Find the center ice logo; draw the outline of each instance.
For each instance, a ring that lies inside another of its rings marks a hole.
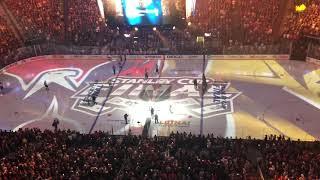
[[[169,77],[142,79],[144,78],[128,77],[119,77],[115,79],[109,79],[104,82],[95,82],[89,83],[82,89],[71,97],[76,99],[76,100],[72,107],[73,110],[94,116],[96,116],[99,111],[101,111],[100,115],[111,113],[115,111],[121,111],[123,114],[133,110],[136,111],[147,111],[148,107],[154,107],[164,114],[171,113],[182,114],[198,118],[200,118],[201,108],[202,79],[197,79],[199,85],[197,89],[193,84],[194,78],[186,77],[173,78]],[[205,118],[231,113],[233,112],[233,99],[237,97],[241,92],[232,92],[228,90],[231,83],[223,82],[218,82],[208,78],[207,81],[207,89],[203,97],[204,105],[203,110],[203,114]],[[224,92],[223,97],[225,101],[217,101],[216,92],[222,89]],[[96,96],[95,104],[87,102],[86,98],[90,97],[94,92]]]

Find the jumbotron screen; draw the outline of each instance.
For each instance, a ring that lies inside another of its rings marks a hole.
[[[186,13],[186,0],[105,0],[106,9],[107,17],[113,17],[116,19],[121,20],[129,25],[133,26],[156,25],[176,24],[178,22],[185,19]]]
[[[122,0],[123,11],[125,16],[126,22],[130,25],[157,25],[161,24],[162,16],[162,11],[161,0]]]

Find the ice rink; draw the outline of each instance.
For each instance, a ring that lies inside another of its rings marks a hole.
[[[191,59],[163,58],[159,56],[124,58],[120,62],[120,57],[116,56],[44,56],[25,60],[4,69],[0,73],[0,81],[4,84],[4,89],[0,98],[0,128],[8,130],[36,127],[43,129],[54,129],[51,125],[54,118],[60,119],[59,128],[76,130],[85,133],[100,130],[115,134],[128,134],[129,129],[134,134],[141,134],[144,128],[145,122],[150,120],[149,136],[157,135],[165,136],[174,131],[185,132],[199,134],[201,126],[204,134],[212,134],[222,136],[263,138],[265,134],[281,134],[294,139],[313,140],[320,139],[320,67],[304,62],[270,59],[241,59],[225,60],[217,58],[207,57],[205,61],[201,59]],[[207,90],[202,94],[202,72],[206,74]],[[96,104],[89,101],[93,94],[96,96]],[[126,124],[123,115],[128,114],[128,124]],[[44,89],[44,80],[48,84],[49,90]],[[159,118],[159,123],[155,123],[155,113]],[[195,78],[198,82],[198,88],[193,83]],[[117,73],[113,74],[113,65]],[[155,110],[151,116],[151,108]],[[145,78],[146,70],[149,77]],[[200,124],[203,117],[203,126]]]

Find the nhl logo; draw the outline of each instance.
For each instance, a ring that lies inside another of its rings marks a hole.
[[[176,78],[172,77],[150,78],[146,79],[137,77],[119,77],[115,79],[111,78],[104,82],[96,82],[88,83],[84,88],[77,92],[71,97],[76,99],[76,100],[72,107],[73,110],[94,116],[98,114],[103,115],[118,110],[125,112],[132,111],[134,108],[136,112],[141,108],[145,107],[156,106],[160,109],[168,109],[168,111],[161,113],[168,113],[174,109],[176,113],[182,113],[187,114],[193,117],[200,118],[202,93],[201,88],[202,84],[201,79],[198,79],[199,87],[195,87],[193,83],[194,78],[186,77],[182,77]],[[203,95],[203,114],[204,118],[208,118],[233,112],[233,100],[242,92],[233,92],[227,91],[231,83],[214,81],[213,79],[207,78],[206,81],[208,86],[206,91]],[[88,103],[88,99],[93,93],[95,93],[96,103]]]

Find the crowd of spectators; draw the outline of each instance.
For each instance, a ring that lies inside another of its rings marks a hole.
[[[21,29],[23,35],[26,41],[39,40],[54,40],[59,41],[63,40],[64,36],[64,18],[63,7],[62,1],[50,0],[35,0],[31,1],[9,0],[5,0],[4,2],[12,14],[19,25]]]
[[[37,129],[33,129],[16,132],[1,132],[0,167],[0,179],[30,178],[35,179],[63,179],[85,177],[98,178],[107,177],[111,179],[180,179],[225,179],[232,176],[236,179],[242,179],[255,170],[252,165],[245,157],[245,148],[241,140],[230,140],[211,136],[207,137],[203,137],[183,134],[177,134],[166,137],[147,139],[135,136],[125,136],[119,137],[100,132],[96,132],[92,134],[80,134],[76,132],[68,131],[59,131],[55,132],[47,131],[42,132]]]
[[[320,142],[308,142],[292,141],[283,137],[267,136],[264,140],[246,139],[233,139],[217,137],[211,134],[206,136],[200,136],[184,133],[172,134],[168,137],[162,137],[144,138],[140,136],[115,136],[102,132],[95,132],[91,134],[81,134],[77,132],[68,130],[59,130],[55,132],[47,130],[42,132],[38,129],[27,129],[14,132],[0,131],[0,178],[5,180],[18,178],[45,179],[77,179],[81,178],[138,179],[258,179],[263,174],[267,179],[320,179]],[[258,170],[258,164],[260,165],[262,174]]]
[[[190,23],[186,28],[177,28],[176,30],[162,29],[160,28],[155,32],[150,29],[146,31],[140,28],[137,32],[132,28],[129,30],[125,27],[111,25],[107,19],[103,19],[96,0],[63,0],[59,1],[51,0],[34,0],[30,1],[10,0],[4,0],[3,7],[8,9],[7,13],[9,20],[18,32],[17,37],[20,33],[23,42],[34,44],[39,44],[39,40],[43,43],[52,43],[61,45],[92,46],[100,47],[100,52],[110,54],[157,54],[161,53],[174,54],[180,53],[187,54],[203,52],[206,51],[215,54],[225,53],[226,54],[233,54],[246,53],[251,54],[258,53],[270,53],[274,54],[284,52],[288,53],[289,45],[286,47],[280,44],[287,39],[292,39],[297,38],[300,33],[319,36],[319,16],[319,0],[308,0],[306,12],[296,13],[293,9],[287,19],[285,17],[284,32],[285,32],[282,39],[275,38],[274,34],[279,27],[274,24],[281,19],[281,1],[275,0],[249,0],[245,1],[235,0],[209,0],[197,1],[195,14],[189,19]],[[8,36],[1,36],[1,41],[7,45],[1,46],[0,57],[2,57],[7,54],[10,48],[15,49],[19,44],[10,31],[4,20],[0,21],[3,33],[8,34]],[[212,35],[205,38],[204,46],[196,41],[199,35],[203,36],[204,32]],[[49,50],[39,49],[40,52],[51,51]],[[123,36],[130,33],[131,37]]]
[[[240,5],[241,23],[242,23],[240,27],[243,27],[245,35],[244,39],[244,43],[247,44],[259,43],[260,44],[269,44],[273,42],[273,37],[272,39],[274,25],[275,21],[279,18],[279,9],[281,1],[275,0],[255,0],[243,1],[239,1]]]
[[[204,32],[217,33],[223,40],[225,44],[229,43],[231,41],[237,41],[243,45],[247,45],[257,43],[262,44],[268,44],[272,43],[273,24],[278,17],[279,19],[279,9],[280,1],[276,0],[250,0],[246,1],[226,0],[204,0],[197,3],[196,13],[195,16],[191,18],[191,22],[196,25],[196,27]]]
[[[5,19],[0,16],[0,57],[2,57],[6,55],[16,48],[20,47],[19,46],[19,44],[14,34],[10,29]],[[4,64],[6,64],[7,63],[3,61],[5,60],[1,60],[0,63],[0,67]]]
[[[191,34],[185,31],[178,30],[174,30],[166,28],[161,29],[156,30],[158,31],[140,29],[131,31],[132,30],[126,30],[121,33],[117,33],[113,34],[113,37],[107,37],[111,35],[106,35],[104,39],[107,39],[102,51],[103,54],[107,53],[122,54],[156,54],[167,53],[175,54],[182,53],[186,54],[191,53],[196,53],[198,49],[196,47],[196,39],[190,35]]]
[[[320,43],[316,44],[317,43],[310,45],[309,48],[309,52],[308,56],[316,59],[320,59]]]
[[[99,39],[101,33],[107,33],[103,31],[105,27],[105,23],[100,14],[98,6],[96,0],[69,0],[68,21],[68,33],[71,37],[73,42],[79,44],[94,45],[98,45]]]
[[[266,137],[264,141],[259,141],[255,142],[258,148],[262,154],[262,158],[260,161],[261,167],[266,174],[264,175],[269,179],[297,179],[301,180],[308,179],[320,179],[320,142],[311,142],[291,141],[283,136],[278,137],[274,136]]]
[[[296,12],[295,10],[295,6],[290,8],[292,8],[286,19],[284,26],[284,32],[283,37],[289,39],[298,39],[300,36],[305,35],[309,35],[313,36],[320,37],[320,0],[310,0],[305,3],[307,7],[304,12]],[[297,5],[301,4],[301,2],[296,4]]]

